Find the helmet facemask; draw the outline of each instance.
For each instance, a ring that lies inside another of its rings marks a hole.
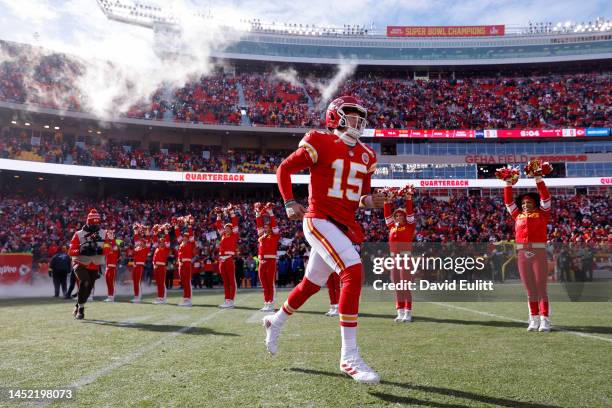
[[[340,119],[338,125],[338,129],[342,131],[355,140],[359,140],[367,124],[367,111],[362,107],[358,105],[352,105],[346,106],[346,105],[337,110]]]

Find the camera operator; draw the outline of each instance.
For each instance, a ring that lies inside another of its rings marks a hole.
[[[87,217],[86,223],[81,230],[76,231],[71,241],[69,253],[73,261],[73,269],[76,276],[79,281],[78,298],[73,314],[76,319],[84,319],[84,305],[91,293],[96,279],[100,278],[101,265],[105,264],[104,247],[108,244],[105,230],[100,230],[100,216],[95,209],[91,209]]]

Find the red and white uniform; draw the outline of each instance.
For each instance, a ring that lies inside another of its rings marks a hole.
[[[406,218],[406,223],[402,225],[395,222],[393,205],[385,202],[384,209],[385,222],[389,230],[389,242],[390,254],[393,256],[400,254],[410,253],[415,232],[416,226],[413,208],[413,200],[406,200],[404,210]],[[410,290],[407,287],[405,290],[395,290],[396,302],[396,309],[412,310],[412,298]],[[401,268],[394,268],[391,272],[391,278],[392,282],[408,281],[412,279],[412,275],[409,270]]]
[[[153,256],[154,277],[157,285],[157,297],[161,299],[166,299],[166,289],[165,285],[166,275],[167,260],[171,250],[170,245],[170,238],[168,234],[165,234],[161,243],[160,242],[154,243],[155,249]]]
[[[547,278],[548,274],[546,249],[547,233],[547,225],[550,219],[551,207],[551,199],[550,194],[543,180],[539,180],[536,184],[540,198],[540,208],[535,208],[532,212],[520,211],[513,199],[512,186],[506,186],[504,190],[504,201],[507,209],[515,221],[515,239],[517,250],[518,265],[519,273],[527,291],[530,313],[533,317],[538,315],[549,316],[549,306],[547,294]]]
[[[143,275],[145,263],[150,250],[150,243],[147,237],[141,238],[137,233],[134,237],[135,245],[133,251],[133,260],[134,266],[132,271],[133,277],[133,282],[134,294],[136,298],[141,299],[141,280]]]
[[[269,211],[271,233],[267,234],[265,231],[263,217],[259,213],[256,218],[258,237],[259,274],[259,278],[262,284],[264,292],[264,302],[268,303],[274,301],[275,291],[275,282],[277,266],[277,256],[278,244],[280,237],[279,228],[278,230],[276,219],[272,210]]]
[[[114,284],[117,270],[117,265],[120,253],[120,252],[115,239],[106,248],[105,252],[106,262],[106,268],[105,277],[107,285],[108,291],[108,296],[113,297],[115,292],[114,288]]]
[[[239,238],[238,217],[232,213],[231,216],[231,220],[232,228],[230,234],[225,234],[221,219],[218,216],[216,223],[216,227],[221,237],[219,245],[219,272],[220,272],[224,287],[225,300],[234,300],[236,292],[236,283],[234,257],[237,253],[237,246]]]
[[[184,239],[177,227],[175,230],[175,235],[180,244],[178,248],[179,275],[181,280],[181,284],[183,288],[183,297],[186,299],[191,299],[192,295],[191,279],[192,275],[192,261],[195,254],[195,242],[193,229],[190,225],[188,228],[188,239]]]
[[[339,302],[340,296],[340,279],[339,274],[335,273],[331,273],[328,278],[326,285],[327,285],[330,302],[330,306],[331,305],[337,306]]]
[[[279,189],[285,201],[293,199],[290,176],[306,168],[310,168],[309,205],[303,223],[305,237],[312,247],[303,282],[303,289],[293,291],[283,306],[284,312],[291,314],[310,296],[326,283],[331,273],[339,273],[343,285],[339,302],[340,324],[345,327],[356,327],[362,276],[362,269],[360,257],[353,244],[363,243],[364,233],[354,218],[362,196],[369,194],[371,189],[371,178],[376,166],[376,153],[360,142],[347,142],[333,132],[309,131],[300,143],[298,149],[282,162],[277,173]]]
[[[80,255],[81,245],[86,242],[86,237],[88,233],[82,229],[75,232],[71,240],[68,253],[72,258],[73,264],[82,266],[90,270],[98,270],[105,262],[105,255],[94,255],[90,256]],[[107,236],[106,230],[99,229],[98,233],[102,241],[97,243],[97,247],[104,249],[109,243]]]

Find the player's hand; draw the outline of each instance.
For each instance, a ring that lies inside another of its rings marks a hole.
[[[363,201],[364,207],[369,208],[380,208],[384,207],[386,196],[386,194],[378,192],[376,192],[370,195],[364,196]]]
[[[294,220],[298,221],[303,219],[305,214],[306,210],[302,205],[296,202],[291,203],[285,206],[286,212],[287,215],[290,220]]]
[[[254,205],[254,210],[256,213],[260,213],[262,208],[262,204],[260,202],[256,202]]]

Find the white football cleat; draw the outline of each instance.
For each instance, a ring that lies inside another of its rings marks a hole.
[[[340,371],[350,376],[356,381],[360,383],[372,384],[376,384],[380,382],[380,378],[378,374],[364,362],[362,358],[360,357],[358,349],[356,349],[340,360]]]
[[[397,309],[397,315],[395,319],[393,320],[396,322],[403,322],[405,314],[405,313],[404,309]]]
[[[282,326],[275,325],[273,322],[274,315],[266,315],[262,320],[263,325],[266,331],[266,336],[265,343],[267,351],[271,354],[274,355],[278,352],[278,339],[282,330]]]
[[[139,303],[141,302],[141,298],[140,297],[136,297],[134,298],[129,302],[134,303]]]
[[[329,311],[325,313],[325,315],[331,317],[335,317],[339,316],[338,307],[338,305],[330,305],[330,307]]]
[[[152,303],[157,305],[160,304],[166,304],[167,302],[168,301],[164,298],[156,298]]]
[[[220,304],[218,307],[224,309],[234,308],[234,301],[232,300],[227,299],[223,302],[225,303]]]
[[[192,300],[189,298],[184,298],[181,302],[177,304],[177,306],[184,307],[191,307],[192,305]]]
[[[114,302],[114,296],[109,296],[103,301],[106,302],[110,303]]]
[[[408,323],[412,322],[413,318],[412,317],[412,311],[407,309],[404,309],[404,317],[402,321],[402,322],[407,323]]]
[[[538,331],[538,330],[540,326],[540,317],[537,315],[530,315],[529,318],[529,324],[527,330],[528,331]]]
[[[540,323],[538,331],[541,332],[550,332],[551,330],[551,323],[549,317],[545,316],[540,316]]]

